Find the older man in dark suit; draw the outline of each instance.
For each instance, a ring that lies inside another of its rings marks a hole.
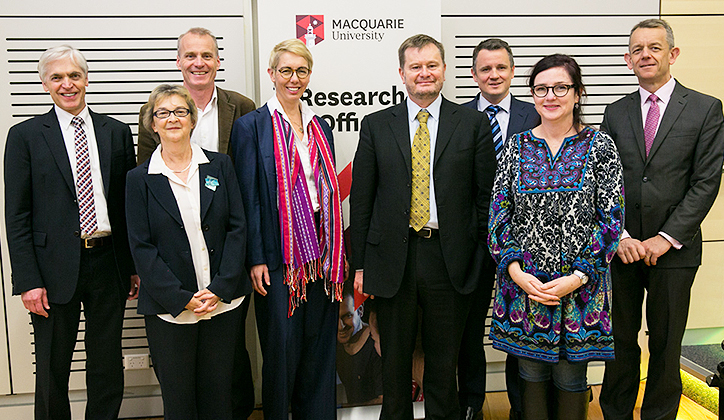
[[[50,48],[42,54],[38,66],[43,87],[51,96],[55,105],[49,112],[15,125],[8,133],[5,155],[5,196],[7,233],[13,280],[13,293],[21,295],[24,306],[30,311],[34,332],[36,364],[35,419],[71,419],[68,383],[82,305],[85,318],[86,381],[87,391],[86,419],[117,419],[123,395],[123,372],[121,348],[121,334],[125,300],[136,298],[138,281],[129,251],[124,210],[126,172],[134,166],[134,151],[130,128],[119,121],[90,111],[85,102],[85,91],[88,84],[88,66],[82,54],[70,46]]]
[[[462,105],[487,114],[493,134],[493,142],[497,159],[501,155],[505,142],[514,134],[531,129],[540,124],[540,117],[531,103],[521,101],[512,96],[509,91],[514,75],[515,68],[513,54],[507,42],[497,38],[490,38],[479,43],[473,51],[471,73],[480,90],[474,99]],[[481,410],[485,399],[486,383],[486,361],[483,343],[485,324],[495,279],[496,265],[492,262],[483,272],[478,286],[472,295],[473,302],[465,326],[458,362],[458,379],[461,410],[460,420],[471,420],[482,417]],[[517,419],[521,417],[522,408],[520,398],[518,367],[517,360],[514,356],[508,355],[506,361],[506,385],[511,406],[510,419]]]
[[[219,49],[217,39],[207,28],[194,27],[178,37],[176,65],[183,75],[183,84],[191,95],[198,109],[198,120],[191,137],[191,142],[197,144],[206,150],[227,154],[233,157],[230,145],[230,138],[233,124],[240,117],[256,109],[252,100],[236,92],[219,88],[215,84],[215,78],[220,65]],[[245,322],[251,299],[245,299],[240,310],[241,319],[235,357],[233,391],[235,420],[245,420],[250,416],[255,406],[255,402],[250,360],[245,341]],[[160,141],[146,129],[141,120],[145,109],[145,105],[139,113],[138,147],[137,161],[139,165],[148,160]]]
[[[639,81],[639,90],[606,107],[601,128],[614,139],[623,163],[626,209],[625,232],[617,250],[618,258],[612,261],[613,321],[616,360],[607,362],[600,402],[605,419],[632,419],[639,383],[640,348],[637,339],[641,324],[642,306],[645,290],[650,354],[648,376],[641,412],[641,419],[675,419],[682,390],[679,369],[681,343],[686,325],[691,287],[701,259],[702,245],[700,225],[716,198],[720,184],[724,146],[724,121],[721,101],[684,87],[671,77],[670,68],[678,56],[671,27],[664,20],[650,19],[639,23],[631,30],[629,50],[624,57],[629,68],[633,70]]]
[[[460,342],[469,307],[470,295],[476,288],[484,265],[491,263],[486,248],[488,208],[495,167],[495,160],[490,126],[481,114],[445,100],[440,94],[445,76],[444,48],[439,42],[426,35],[416,35],[403,42],[399,49],[400,74],[409,96],[403,103],[367,116],[362,122],[358,147],[354,160],[350,207],[352,254],[351,266],[355,269],[355,286],[357,291],[376,296],[383,365],[383,403],[380,419],[412,420],[411,388],[412,358],[418,323],[418,305],[422,312],[422,340],[425,357],[425,411],[427,419],[457,420],[459,416],[455,373]]]

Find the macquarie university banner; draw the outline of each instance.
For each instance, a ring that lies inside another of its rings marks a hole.
[[[402,41],[414,34],[424,33],[441,40],[441,0],[404,0],[393,2],[386,0],[371,0],[351,2],[337,2],[318,0],[304,1],[279,0],[272,2],[258,2],[258,29],[260,88],[262,104],[274,95],[273,85],[266,71],[271,50],[280,41],[295,37],[305,42],[313,55],[314,63],[309,87],[301,99],[331,126],[334,136],[337,169],[344,206],[345,223],[348,223],[348,198],[351,181],[351,165],[356,149],[361,121],[367,114],[399,103],[405,99],[406,92],[399,76],[397,50]],[[376,318],[372,308],[367,304],[356,307],[350,288],[340,308],[337,357],[338,375],[338,402],[345,406],[373,404],[381,400],[381,368],[379,339],[376,332]],[[411,384],[411,398],[422,399],[421,360],[419,355],[416,364],[418,383]]]

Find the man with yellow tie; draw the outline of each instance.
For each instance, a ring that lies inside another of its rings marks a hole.
[[[411,396],[412,355],[418,328],[418,306],[422,315],[422,340],[425,357],[425,411],[427,419],[458,420],[459,414],[456,380],[456,362],[465,321],[471,303],[468,295],[476,288],[482,267],[490,261],[486,245],[489,200],[496,164],[490,126],[485,115],[446,100],[440,94],[446,76],[443,45],[428,35],[415,35],[404,41],[399,49],[400,75],[409,97],[401,103],[367,116],[362,122],[359,143],[353,165],[353,181],[350,200],[350,218],[352,251],[350,264],[355,271],[355,287],[359,292],[375,296],[382,352],[383,372],[383,404],[380,419],[409,420],[413,419]]]

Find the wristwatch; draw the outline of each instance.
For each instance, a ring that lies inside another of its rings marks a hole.
[[[580,278],[582,285],[586,285],[589,279],[589,277],[583,272],[579,270],[574,270],[573,274],[578,277]]]

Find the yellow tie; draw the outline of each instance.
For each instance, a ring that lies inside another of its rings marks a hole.
[[[430,193],[430,136],[427,125],[427,121],[430,114],[427,110],[423,109],[418,112],[417,117],[419,124],[418,128],[413,139],[412,152],[412,189],[410,215],[410,225],[417,231],[423,228],[430,218],[430,207],[429,203]]]

